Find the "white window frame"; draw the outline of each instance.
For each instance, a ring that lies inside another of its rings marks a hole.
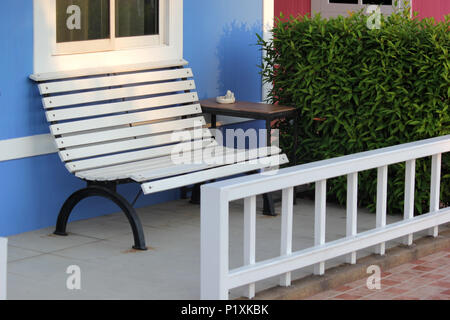
[[[326,18],[335,17],[339,15],[347,16],[349,12],[354,11],[358,11],[371,5],[368,4],[363,4],[363,0],[358,0],[358,4],[346,4],[330,3],[329,0],[311,0],[311,10],[313,14],[320,13],[322,17]],[[380,5],[381,12],[388,15],[393,13],[394,11],[393,5]],[[399,0],[399,6],[403,5],[402,4],[403,0]],[[395,0],[393,0],[394,4]]]
[[[81,41],[62,43],[56,43],[56,0],[34,0],[34,74],[43,73],[112,66],[128,64],[135,64],[182,59],[183,53],[183,0],[160,0],[160,36],[147,36],[120,38],[115,38],[115,16],[111,20],[110,39]],[[112,17],[115,10],[111,10]],[[116,1],[110,0],[113,5]]]
[[[53,49],[53,54],[56,55],[71,54],[118,50],[122,50],[137,47],[147,47],[164,45],[166,42],[166,33],[167,1],[163,0],[159,0],[159,34],[154,35],[127,37],[116,37],[116,25],[115,4],[115,0],[109,0],[110,4],[110,38],[106,39],[93,40],[77,41],[65,42],[57,43]],[[56,9],[50,8],[51,12],[56,11]]]

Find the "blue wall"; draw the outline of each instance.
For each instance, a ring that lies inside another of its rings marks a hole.
[[[257,66],[260,62],[260,52],[255,45],[256,39],[255,33],[261,33],[261,19],[262,5],[260,0],[186,0],[184,6],[184,43],[185,57],[194,71],[200,98],[213,97],[223,93],[228,89],[232,89],[240,100],[261,101],[261,83]],[[36,86],[27,78],[33,71],[33,14],[32,1],[28,0],[2,1],[2,16],[0,20],[0,68],[2,75],[0,79],[0,106],[2,113],[0,120],[0,140],[15,138],[45,133],[49,133]],[[0,190],[0,236],[7,236],[27,231],[54,225],[60,207],[70,194],[84,185],[68,173],[56,154],[4,162],[0,162],[0,174],[2,186]],[[74,214],[74,219],[81,219],[119,211],[114,205],[100,199],[90,199],[81,203]],[[175,190],[141,198],[137,203],[137,207],[175,199],[179,196],[179,191]],[[139,185],[120,186],[119,191],[131,201],[139,189]]]
[[[184,54],[194,71],[201,98],[214,97],[219,93],[225,94],[226,90],[230,89],[237,94],[237,98],[241,100],[261,101],[261,82],[257,66],[261,61],[261,55],[256,45],[257,39],[255,33],[262,34],[262,1],[258,0],[186,0],[184,6]]]

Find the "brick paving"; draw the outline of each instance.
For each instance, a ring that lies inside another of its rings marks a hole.
[[[445,250],[423,257],[418,260],[407,263],[388,270],[382,273],[381,280],[381,289],[377,290],[372,290],[368,289],[366,284],[367,278],[362,279],[345,285],[339,288],[322,292],[316,295],[306,298],[306,300],[450,300],[450,248]]]

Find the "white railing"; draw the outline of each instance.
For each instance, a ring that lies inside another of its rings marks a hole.
[[[450,135],[406,144],[283,169],[274,175],[257,174],[219,182],[202,186],[201,205],[201,299],[228,299],[230,289],[248,285],[248,297],[253,298],[255,294],[255,282],[280,275],[280,285],[288,287],[291,283],[291,272],[304,267],[314,265],[314,273],[321,275],[325,272],[324,262],[338,256],[346,256],[349,263],[356,263],[356,251],[376,245],[376,253],[385,255],[385,242],[403,237],[405,244],[412,244],[412,233],[428,229],[429,235],[437,236],[438,226],[450,222],[450,207],[439,209],[441,165],[442,154],[450,151]],[[282,189],[281,244],[280,256],[269,260],[255,262],[256,195],[272,192]],[[314,230],[315,246],[301,251],[292,252],[293,206],[294,186],[316,182],[315,215],[315,226]],[[347,217],[347,233],[345,238],[325,243],[326,195],[326,180],[344,175],[348,176]],[[378,168],[378,182],[376,217],[376,228],[362,233],[357,233],[357,200],[358,172]],[[386,225],[387,182],[388,166],[399,162],[406,162],[406,175],[404,217],[402,221]],[[229,271],[229,202],[244,198],[244,266]],[[430,213],[414,217],[415,160],[432,155]]]
[[[0,238],[0,300],[6,300],[7,278],[7,239],[5,238]]]

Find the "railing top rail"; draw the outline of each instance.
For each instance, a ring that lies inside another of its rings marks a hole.
[[[441,153],[445,153],[450,151],[450,135],[447,135],[415,142],[379,149],[335,158],[282,169],[273,175],[259,174],[231,179],[202,186],[202,188],[215,189],[226,195],[227,200],[231,201],[244,198],[255,195],[271,192],[290,187],[333,178],[356,172],[367,170],[425,157]]]

